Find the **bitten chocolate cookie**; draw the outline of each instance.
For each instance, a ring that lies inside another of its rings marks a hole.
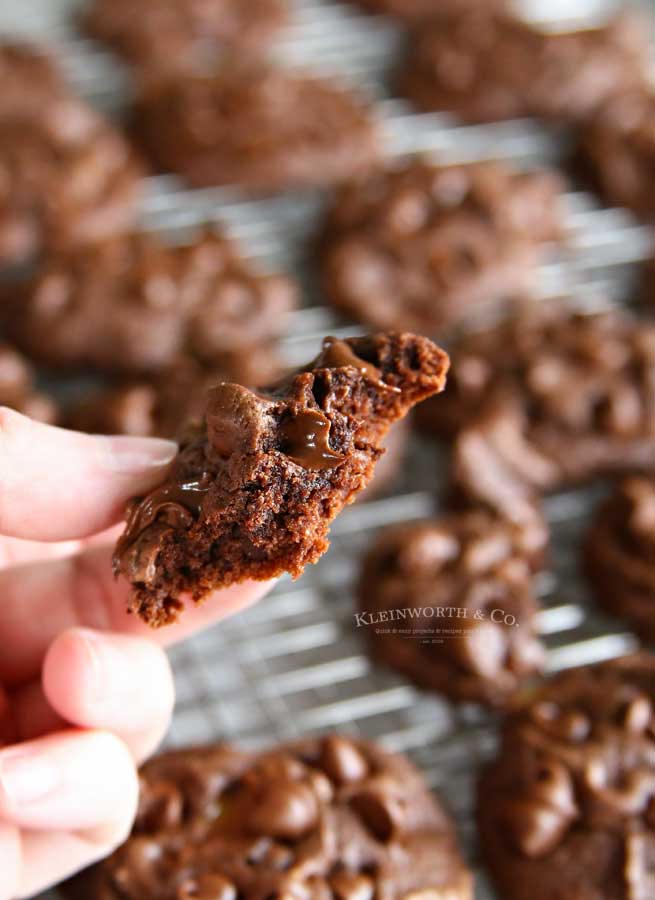
[[[80,900],[210,900],[262,900],[266,898],[306,898],[310,900],[416,900],[423,896],[453,900],[473,900],[473,882],[459,852],[453,823],[408,759],[387,753],[368,742],[333,735],[282,746],[256,755],[221,745],[202,747],[164,754],[146,764],[141,771],[140,806],[132,835],[119,850],[68,886],[67,896]]]
[[[382,532],[374,541],[363,562],[358,589],[359,611],[356,622],[374,657],[402,673],[422,687],[442,693],[457,701],[469,701],[498,706],[505,705],[524,679],[540,670],[545,657],[536,633],[537,603],[532,585],[532,571],[542,559],[547,538],[546,526],[535,512],[530,522],[512,524],[479,509],[397,526]]]
[[[620,94],[604,104],[596,116],[584,129],[577,154],[577,166],[582,176],[587,178],[604,199],[611,204],[628,207],[644,218],[655,218],[655,97],[655,92],[642,88]]]
[[[521,708],[506,721],[499,756],[481,778],[478,796],[480,839],[486,862],[505,900],[650,900],[655,894],[655,657],[646,654],[564,672],[527,697]]]
[[[547,172],[520,173],[497,161],[439,167],[419,160],[348,184],[339,191],[327,219],[321,243],[321,259],[324,289],[332,303],[357,319],[381,328],[401,328],[431,335],[465,317],[476,304],[498,300],[530,287],[536,276],[536,267],[545,242],[562,237],[563,215],[557,204],[564,184],[557,175]]]
[[[244,4],[243,0],[141,0],[137,16],[131,0],[95,0],[80,18],[81,27],[94,37],[106,42],[139,67],[155,67],[159,69],[189,69],[210,61],[226,48],[250,50],[260,48],[270,40],[278,28],[286,22],[288,12],[285,0],[250,0]]]
[[[189,356],[227,373],[236,369],[239,358],[282,333],[288,315],[296,301],[295,287],[287,278],[257,275],[239,254],[233,243],[222,235],[206,232],[187,246],[165,246],[153,236],[137,234],[50,257],[34,277],[15,292],[13,337],[30,355],[51,366],[72,368],[91,367],[114,372],[151,372],[167,368],[180,356]]]
[[[134,499],[129,510],[126,531],[118,542],[114,559],[115,573],[124,575],[132,585],[129,608],[154,627],[173,621],[183,608],[182,594],[200,602],[211,590],[247,579],[268,579],[286,571],[297,577],[308,563],[316,561],[328,547],[327,534],[332,519],[367,485],[382,451],[380,445],[390,425],[417,402],[443,389],[449,358],[427,339],[411,335],[383,334],[344,341],[326,338],[321,354],[304,369],[259,392],[226,382],[209,391],[204,425],[187,435],[166,482],[146,497]]]
[[[39,116],[20,116],[0,117],[0,265],[23,262],[46,248],[86,244],[103,239],[125,229],[133,218],[138,197],[140,170],[125,139],[89,107],[77,99],[63,99],[51,104],[44,104]]]
[[[2,89],[0,96],[0,121],[18,116],[24,118],[31,116],[39,118],[48,105],[61,99],[69,94],[63,78],[56,65],[41,48],[29,44],[0,41],[0,82]]]
[[[585,568],[597,601],[609,612],[626,620],[633,625],[646,641],[655,642],[655,481],[651,478],[632,478],[625,481],[599,509],[586,541],[585,550]]]
[[[36,420],[51,424],[56,421],[58,413],[56,404],[53,399],[38,391],[35,385],[35,374],[30,364],[23,358],[21,354],[9,345],[0,341],[0,406],[9,407]]]
[[[557,304],[540,303],[489,329],[465,336],[453,349],[451,378],[441,403],[420,412],[419,423],[424,430],[455,438],[454,474],[458,487],[473,499],[485,501],[509,515],[515,503],[601,475],[652,470],[655,466],[655,322],[635,319],[619,311],[585,315],[569,311]]]
[[[443,15],[416,28],[400,79],[400,89],[421,109],[451,111],[467,121],[492,121],[530,116],[576,122],[593,114],[604,101],[621,89],[645,84],[650,61],[650,50],[644,21],[634,14],[621,14],[599,28],[569,32],[549,33],[500,11],[477,7]]]
[[[259,63],[242,61],[224,65],[214,76],[166,79],[147,89],[136,108],[135,125],[143,144],[157,166],[183,175],[195,185],[236,184],[263,191],[330,184],[368,169],[378,158],[377,132],[370,113],[358,96],[327,81]]]

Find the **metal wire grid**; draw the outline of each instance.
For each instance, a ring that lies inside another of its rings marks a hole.
[[[167,745],[178,746],[221,738],[252,747],[336,728],[378,740],[393,750],[409,753],[452,810],[474,865],[475,852],[472,804],[476,769],[495,747],[494,718],[472,706],[455,706],[413,688],[399,676],[372,665],[363,650],[354,621],[352,588],[360,555],[377,527],[428,515],[438,508],[439,473],[446,469],[443,452],[416,440],[410,451],[410,459],[392,496],[350,507],[334,522],[331,551],[296,583],[284,578],[266,601],[172,650],[179,699]],[[399,33],[387,19],[361,15],[355,7],[319,0],[295,0],[295,18],[280,40],[275,54],[288,65],[306,65],[360,85],[376,100],[389,158],[417,152],[434,154],[442,161],[458,161],[495,156],[527,167],[560,159],[568,138],[527,121],[462,127],[448,115],[416,115],[404,102],[389,98],[387,76],[400,44]],[[306,305],[295,314],[283,350],[290,365],[311,357],[322,334],[356,332],[322,303],[307,262],[307,237],[313,234],[325,200],[320,193],[289,194],[255,202],[230,188],[190,190],[172,175],[148,178],[142,212],[143,226],[180,238],[204,223],[223,223],[262,268],[296,271],[305,286]],[[545,511],[553,532],[552,567],[537,580],[543,609],[539,622],[552,670],[618,655],[635,647],[635,639],[591,606],[578,573],[578,547],[590,510],[602,489],[570,491],[547,499]],[[620,209],[601,209],[589,194],[576,192],[565,196],[567,242],[541,268],[539,290],[544,299],[568,292],[587,308],[622,301],[629,295],[634,263],[646,257],[654,235]],[[0,0],[0,33],[22,34],[48,41],[61,58],[75,87],[100,107],[119,115],[129,93],[127,73],[106,51],[72,31],[70,15],[79,0],[30,0],[19,5]],[[609,4],[583,1],[549,6],[550,18],[574,14],[590,21]],[[477,900],[490,900],[495,896],[477,868]],[[542,12],[542,5],[524,0],[528,12]]]

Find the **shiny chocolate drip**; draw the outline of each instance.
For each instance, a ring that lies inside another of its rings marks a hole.
[[[311,469],[326,469],[336,467],[345,459],[344,455],[333,452],[329,445],[329,435],[331,424],[328,418],[318,411],[314,410],[306,410],[295,415],[283,422],[280,429],[282,441],[282,451],[301,466]]]
[[[357,369],[366,377],[380,387],[399,392],[399,388],[393,387],[382,380],[381,372],[377,367],[358,356],[347,342],[330,336],[324,339],[322,351],[312,365],[316,368],[330,368],[353,367]]]
[[[128,516],[126,529],[121,539],[123,545],[130,544],[157,519],[163,520],[174,527],[188,528],[200,513],[203,497],[212,484],[212,476],[206,472],[200,476],[183,482],[164,484],[131,508]]]

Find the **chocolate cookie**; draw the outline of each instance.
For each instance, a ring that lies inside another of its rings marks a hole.
[[[165,246],[153,236],[136,234],[54,256],[16,293],[13,337],[30,355],[51,366],[72,368],[91,367],[114,372],[151,372],[167,368],[181,355],[191,356],[227,373],[235,369],[235,360],[283,332],[287,316],[296,301],[295,288],[289,280],[276,276],[264,277],[256,274],[239,254],[233,243],[223,236],[207,232],[187,246]]]
[[[243,354],[241,366],[235,365],[230,373],[206,369],[188,358],[152,378],[121,380],[116,384],[90,391],[67,409],[64,419],[65,428],[97,434],[117,434],[174,438],[183,432],[188,423],[201,419],[205,411],[206,393],[212,387],[224,381],[233,381],[246,385],[266,385],[284,370],[280,361],[269,347],[260,347]],[[370,501],[386,494],[395,482],[407,451],[410,429],[406,420],[400,420],[381,443],[385,453],[377,463],[370,484],[358,495],[357,500]]]
[[[38,116],[0,117],[0,265],[23,262],[46,248],[86,244],[108,237],[127,228],[134,215],[139,191],[140,169],[123,137],[85,104],[75,99],[64,99],[51,104],[45,104]]]
[[[583,315],[543,302],[492,328],[465,336],[452,350],[452,374],[443,400],[420,413],[419,424],[425,430],[452,438],[455,434],[454,473],[458,487],[473,499],[485,501],[509,515],[515,503],[605,474],[652,470],[655,466],[655,322],[637,320],[620,311]]]
[[[356,620],[373,656],[404,674],[419,685],[457,700],[504,706],[524,679],[540,669],[545,658],[536,633],[537,603],[532,585],[532,571],[542,559],[547,536],[546,526],[535,513],[530,523],[508,523],[485,511],[473,510],[389,528],[377,537],[364,559],[358,587],[359,612]]]
[[[439,15],[448,10],[475,9],[505,9],[508,5],[510,0],[351,0],[375,13],[384,13],[411,22],[421,22]]]
[[[655,481],[651,478],[632,478],[625,481],[599,509],[586,541],[585,552],[585,567],[597,601],[612,614],[625,619],[648,641],[655,642]]]
[[[497,161],[441,167],[417,160],[346,185],[339,191],[329,214],[322,239],[321,256],[324,289],[331,302],[355,318],[380,328],[401,328],[431,334],[466,317],[473,305],[497,300],[529,287],[536,276],[536,266],[545,242],[562,236],[563,219],[557,203],[564,184],[556,175],[546,172],[520,173]]]
[[[640,294],[639,298],[641,302],[652,309],[655,309],[655,254],[644,264],[642,272]]]
[[[523,705],[506,722],[499,756],[482,777],[479,789],[479,822],[482,851],[504,900],[648,900],[655,896],[655,657],[645,654],[561,673],[525,699]]]
[[[205,411],[207,391],[218,384],[228,381],[246,385],[259,385],[268,383],[281,374],[283,367],[272,346],[262,345],[245,350],[240,354],[235,352],[223,369],[211,369],[188,357],[180,359],[166,369],[148,378],[119,379],[116,383],[91,391],[67,409],[66,426],[76,430],[95,433],[174,438],[190,422],[202,419]]]
[[[214,76],[166,79],[147,89],[137,107],[135,126],[145,147],[155,163],[163,169],[179,173],[196,185],[237,184],[259,190],[267,190],[326,185],[368,169],[378,156],[377,131],[370,114],[358,96],[327,81],[258,63],[225,64]]]
[[[140,67],[155,67],[159,70],[197,67],[216,57],[224,48],[241,49],[259,49],[270,40],[278,28],[286,22],[288,12],[285,0],[249,0],[244,5],[243,0],[141,0],[137,16],[131,0],[95,0],[83,13],[81,19],[81,26],[93,36],[111,45],[122,55]]]
[[[69,885],[67,895],[78,900],[210,900],[263,900],[267,898],[306,898],[310,900],[416,900],[423,896],[453,900],[473,900],[473,882],[459,852],[453,823],[408,759],[387,753],[368,742],[333,735],[323,738],[309,739],[256,754],[218,745],[179,751],[157,757],[142,768],[140,805],[132,837],[110,857]]]
[[[13,347],[0,341],[0,406],[9,407],[36,420],[48,423],[55,423],[58,414],[57,407],[53,399],[38,391],[35,385],[35,374],[31,366]]]
[[[646,219],[655,217],[655,98],[655,92],[642,88],[620,94],[606,103],[591,122],[584,128],[577,155],[577,166],[583,176],[588,178],[603,198],[611,204],[627,207]]]
[[[500,11],[476,7],[446,14],[416,29],[401,76],[400,89],[421,109],[453,112],[467,121],[482,122],[530,116],[576,122],[593,114],[605,100],[623,88],[645,84],[650,61],[650,50],[644,21],[632,14],[621,14],[599,28],[569,32],[549,33]]]
[[[0,120],[17,117],[24,118],[32,116],[39,118],[47,106],[69,95],[68,90],[61,74],[55,63],[38,47],[29,44],[0,41],[0,82],[2,89],[0,96]]]
[[[370,480],[376,460],[382,455],[381,442],[390,425],[417,402],[443,389],[449,358],[427,339],[410,335],[382,334],[343,341],[326,338],[321,354],[304,369],[285,378],[282,382],[258,392],[233,384],[219,384],[208,393],[204,426],[189,433],[165,483],[145,497],[135,499],[129,508],[127,528],[117,545],[114,560],[115,573],[124,575],[132,585],[129,608],[154,627],[173,621],[183,608],[182,594],[200,602],[211,590],[244,580],[272,578],[286,571],[297,577],[308,563],[316,561],[328,547],[327,534],[330,522]]]

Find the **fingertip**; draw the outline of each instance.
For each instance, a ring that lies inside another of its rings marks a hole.
[[[162,648],[149,639],[82,628],[72,628],[56,638],[46,654],[43,667],[43,690],[54,709],[71,723],[83,727],[109,729],[125,735],[147,732],[153,745],[160,740],[168,725],[174,704],[174,682],[169,662]]]
[[[91,644],[86,637],[87,629],[81,628],[70,628],[58,636],[49,647],[44,658],[42,673],[42,687],[48,701],[58,714],[73,724],[84,725],[85,713],[93,702],[93,696],[97,679],[97,662]]]
[[[3,475],[3,490],[0,499],[0,535],[44,541],[60,541],[87,537],[109,527],[120,519],[129,498],[147,491],[165,479],[167,468],[179,449],[174,442],[153,438],[97,436],[80,433],[37,422],[5,407],[0,407],[0,470]],[[45,470],[49,477],[42,477]]]

